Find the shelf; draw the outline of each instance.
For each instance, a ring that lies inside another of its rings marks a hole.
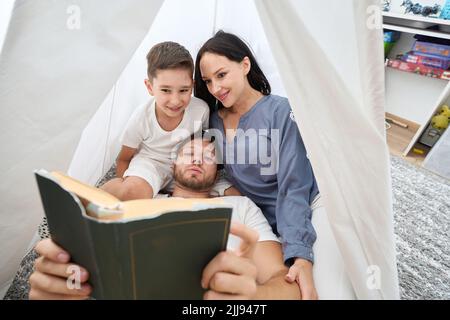
[[[440,80],[445,82],[449,82],[450,80],[442,78],[428,76],[413,72],[403,70],[389,66],[386,65],[386,69],[387,68],[401,72],[404,72],[417,75],[417,76],[422,77],[434,79]]]
[[[386,17],[401,19],[405,20],[414,21],[424,22],[432,24],[446,25],[450,26],[450,20],[446,20],[437,18],[432,18],[415,15],[387,12],[383,12],[382,15]]]
[[[438,111],[442,104],[447,103],[450,99],[450,82],[449,82],[442,93],[441,94],[438,98],[434,105],[434,107],[430,113],[429,112],[427,119],[429,120],[425,123],[423,123],[417,131],[410,143],[404,151],[402,155],[407,156],[418,141],[423,132],[425,131],[431,119],[436,113]]]
[[[450,82],[445,79],[431,77],[406,70],[400,70],[396,68],[386,66],[386,114],[398,118],[400,122],[411,121],[407,129],[391,124],[391,129],[387,131],[387,138],[391,153],[403,156],[407,160],[416,164],[421,165],[431,148],[419,143],[419,139],[428,126],[431,119],[443,103],[450,103]],[[402,54],[409,51],[414,41],[415,34],[442,39],[450,40],[450,20],[446,20],[406,14],[383,12],[383,28],[390,30],[401,32],[402,35],[390,52],[389,59],[395,60],[398,54]],[[439,25],[439,30],[430,30],[429,27]],[[414,153],[414,148],[422,150],[422,154]],[[395,69],[405,72],[391,71]]]
[[[418,34],[426,36],[450,40],[450,33],[444,32],[443,31],[429,30],[417,28],[402,26],[392,24],[384,23],[383,24],[383,28],[386,29],[394,31],[404,32],[414,34]]]
[[[412,152],[411,151],[408,155],[404,155],[403,152],[409,144],[411,140],[419,129],[420,125],[416,123],[410,121],[396,116],[388,113],[386,113],[386,117],[399,121],[408,125],[407,129],[394,123],[390,123],[390,128],[386,130],[386,137],[389,148],[391,154],[400,157],[402,157],[409,162],[417,165],[421,165],[425,158],[427,154],[429,149],[425,146],[420,145],[420,146],[416,144],[415,146],[424,151],[423,155]]]
[[[410,151],[407,156],[404,156],[406,160],[417,165],[421,166],[426,158],[431,149],[431,148],[418,142],[417,142]],[[419,150],[424,153],[415,153]]]

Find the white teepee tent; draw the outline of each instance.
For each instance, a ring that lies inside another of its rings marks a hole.
[[[249,43],[273,87],[273,93],[289,97],[321,191],[333,232],[357,297],[364,299],[395,299],[399,297],[394,240],[388,153],[384,133],[384,78],[381,25],[372,29],[371,19],[376,18],[376,0],[322,0],[318,1],[270,0],[134,0],[98,1],[80,0],[43,1],[17,0],[12,11],[11,19],[0,59],[0,110],[3,123],[0,139],[3,149],[0,194],[2,209],[0,213],[0,294],[4,294],[22,257],[29,246],[43,213],[32,172],[36,168],[68,170],[71,175],[93,184],[111,167],[119,148],[118,137],[133,109],[148,98],[142,82],[145,77],[145,54],[154,43],[167,40],[176,41],[186,46],[194,56],[201,45],[219,29],[235,33]]]

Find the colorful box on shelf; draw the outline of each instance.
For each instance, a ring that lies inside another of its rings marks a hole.
[[[442,19],[446,19],[450,20],[450,0],[447,0],[442,9],[441,12],[440,18]]]
[[[397,31],[384,30],[386,31],[382,32],[384,33],[384,42],[387,43],[394,43],[399,40],[401,33]]]
[[[443,57],[450,58],[450,46],[446,45],[439,44],[420,41],[416,41],[411,50],[422,55],[427,54],[425,55],[430,55]]]
[[[396,31],[392,31],[386,30],[384,32],[384,49],[385,57],[387,57],[387,56],[393,47],[400,37],[401,33]]]
[[[409,62],[405,62],[401,60],[397,59],[394,60],[390,59],[387,62],[387,66],[393,68],[403,71],[413,73],[419,74],[425,76],[446,80],[450,80],[450,70],[446,70],[435,68],[429,67],[421,64],[417,64]]]
[[[447,57],[441,57],[430,55],[425,54],[425,55],[418,54],[413,51],[407,52],[409,53],[404,54],[399,57],[402,61],[418,64],[423,64],[423,65],[435,68],[447,70],[450,66],[450,57],[446,58]]]

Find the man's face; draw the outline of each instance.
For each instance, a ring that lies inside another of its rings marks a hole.
[[[214,184],[216,179],[217,169],[214,144],[208,141],[200,139],[193,139],[193,140],[185,144],[179,151],[177,159],[174,166],[174,178],[176,182],[182,186],[190,189],[194,191],[204,191],[210,189]]]

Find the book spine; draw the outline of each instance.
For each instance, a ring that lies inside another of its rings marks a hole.
[[[420,41],[416,41],[412,48],[412,51],[418,53],[431,55],[445,57],[450,57],[450,46],[441,44],[432,43]]]
[[[388,66],[402,71],[419,74],[425,76],[446,80],[450,80],[450,72],[442,69],[433,68],[419,64],[412,63],[408,62],[405,62],[401,60],[396,59],[394,60],[388,60],[387,65]]]
[[[449,68],[450,64],[450,59],[446,58],[432,57],[424,55],[412,53],[407,53],[403,55],[401,60],[412,63],[419,64],[435,68],[443,69],[445,70]]]

